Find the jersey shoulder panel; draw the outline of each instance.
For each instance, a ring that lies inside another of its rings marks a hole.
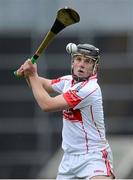
[[[83,84],[81,84],[81,88],[80,86],[78,87],[77,88],[77,95],[81,97],[83,99],[88,96],[92,94],[92,93],[96,91],[97,88],[98,90],[99,86],[96,80],[91,80],[89,81],[88,81]]]
[[[96,91],[100,88],[99,87],[96,80],[95,83],[93,79],[93,82],[91,81],[80,82],[80,83],[74,85],[73,87],[63,94],[64,97],[69,104],[72,108],[76,107],[78,104],[82,104],[86,103],[85,99],[87,99],[88,102],[89,100],[90,96],[92,100],[92,98],[93,94],[97,92]]]
[[[62,93],[65,83],[66,83],[72,80],[72,76],[70,75],[65,75],[67,76],[63,76],[56,79],[53,79],[51,82],[52,87],[56,92],[61,93]]]

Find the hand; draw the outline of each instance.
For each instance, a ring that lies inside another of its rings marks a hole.
[[[20,77],[24,77],[24,73],[23,66],[22,64],[21,66],[16,72],[17,76]]]
[[[36,76],[37,74],[37,65],[36,64],[32,64],[31,60],[29,58],[28,61],[27,59],[23,65],[21,65],[21,66],[17,71],[17,75],[23,77]]]
[[[23,72],[25,77],[36,76],[38,76],[37,71],[37,67],[36,63],[34,64],[32,63],[30,59],[29,59],[26,61],[25,62],[22,66],[22,72]]]

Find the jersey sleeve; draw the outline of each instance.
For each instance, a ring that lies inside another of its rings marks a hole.
[[[71,108],[76,109],[78,109],[86,106],[91,105],[96,95],[97,96],[98,96],[97,92],[99,88],[98,87],[96,83],[91,83],[91,82],[86,84],[82,87],[78,88],[77,87],[69,90],[65,93],[63,95],[66,101],[67,101]]]
[[[69,81],[69,80],[71,77],[67,75],[65,76],[63,76],[59,78],[55,79],[54,78],[51,82],[52,87],[54,90],[55,91],[61,94],[63,93],[63,90],[66,82]]]
[[[61,93],[62,93],[63,88],[64,84],[64,80],[61,78],[56,78],[58,79],[53,79],[51,82],[52,87],[56,92]]]

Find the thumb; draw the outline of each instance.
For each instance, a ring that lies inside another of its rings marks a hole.
[[[29,65],[32,65],[31,59],[28,59],[27,61]]]

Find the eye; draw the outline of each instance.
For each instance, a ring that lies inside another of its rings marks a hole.
[[[91,60],[87,59],[84,61],[89,64],[91,62],[89,61]]]
[[[81,57],[80,56],[76,56],[74,59],[77,61],[81,61]]]
[[[88,64],[93,64],[93,60],[91,59],[87,59],[84,61]]]
[[[81,57],[77,57],[77,60],[80,61],[81,61]]]

